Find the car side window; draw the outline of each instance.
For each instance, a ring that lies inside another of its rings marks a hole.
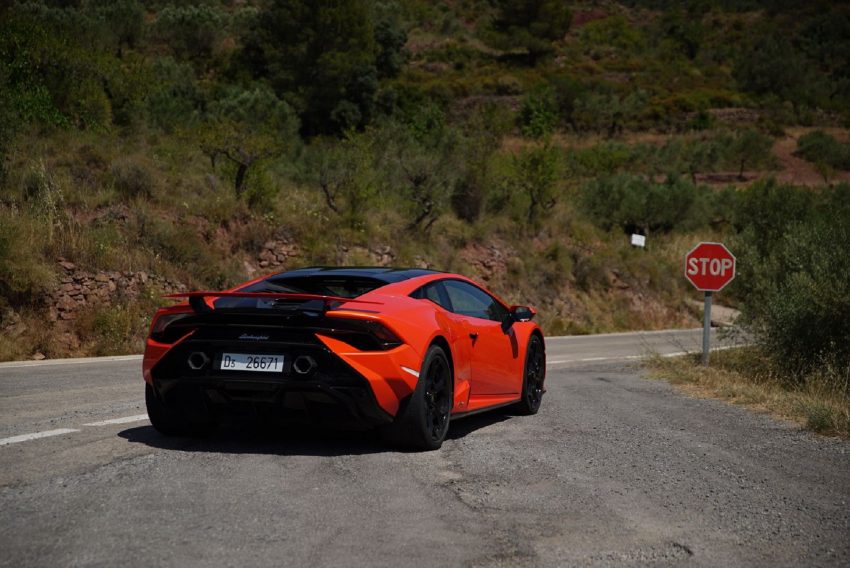
[[[461,315],[501,322],[510,313],[503,305],[494,298],[482,290],[465,282],[454,280],[448,280],[443,283],[451,303],[453,312]]]
[[[430,283],[416,290],[411,296],[411,297],[419,299],[427,299],[446,309],[451,311],[451,307],[448,303],[445,291],[441,290],[443,284],[439,281]]]

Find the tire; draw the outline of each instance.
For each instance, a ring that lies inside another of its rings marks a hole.
[[[167,436],[203,436],[209,434],[214,429],[216,424],[213,415],[206,406],[199,393],[188,391],[177,392],[167,404],[157,395],[150,384],[145,385],[145,397],[147,412],[152,426],[160,433]]]
[[[521,399],[515,406],[516,413],[524,415],[533,415],[537,413],[541,405],[543,395],[545,391],[544,385],[546,370],[545,351],[543,343],[538,335],[534,334],[529,339],[526,355]]]
[[[394,421],[385,427],[382,433],[385,441],[392,445],[412,450],[426,451],[440,449],[449,427],[453,390],[453,374],[449,360],[441,346],[432,345],[426,355],[415,390],[401,405]]]

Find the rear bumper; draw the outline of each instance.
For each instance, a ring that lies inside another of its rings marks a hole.
[[[146,378],[166,405],[171,397],[184,397],[187,390],[202,398],[215,413],[257,413],[289,421],[330,424],[351,427],[373,427],[392,421],[393,417],[380,406],[369,381],[324,345],[317,343],[252,344],[199,340],[189,337],[166,352],[146,371]],[[217,366],[222,352],[284,355],[284,368],[282,372],[222,371]],[[316,363],[315,369],[305,374],[296,373],[292,362],[299,356],[310,356]],[[195,361],[206,359],[205,364],[196,369],[188,363],[191,356],[203,352],[204,358],[195,357]]]

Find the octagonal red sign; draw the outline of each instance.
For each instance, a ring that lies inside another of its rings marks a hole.
[[[702,242],[692,249],[685,257],[685,276],[698,290],[715,292],[723,289],[735,277],[736,263],[735,257],[722,243]]]

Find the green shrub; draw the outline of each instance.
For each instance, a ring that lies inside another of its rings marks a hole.
[[[301,142],[297,134],[298,121],[291,107],[279,98],[266,86],[258,84],[251,89],[227,88],[221,97],[208,106],[207,120],[201,125],[198,135],[201,149],[210,159],[211,163],[224,162],[232,168],[234,191],[240,197],[247,188],[248,175],[252,175],[259,181],[262,177],[254,172],[262,168],[268,160],[279,157],[292,150]]]
[[[584,48],[592,53],[596,50],[602,49],[607,50],[616,50],[630,52],[638,52],[646,46],[646,40],[641,30],[632,26],[623,15],[615,15],[591,22],[582,27],[580,32],[581,44]]]
[[[225,19],[223,13],[210,5],[197,4],[193,5],[168,6],[159,11],[155,27],[158,37],[168,45],[179,57],[199,59],[204,58],[209,58],[213,51],[224,36],[224,27]]]
[[[552,42],[563,38],[569,28],[573,15],[566,3],[555,0],[498,0],[497,11],[492,32],[489,39],[493,45],[500,49],[509,50],[524,49],[527,53],[528,62],[533,65],[541,58],[553,51]]]
[[[75,330],[83,343],[87,344],[87,351],[96,356],[106,356],[140,352],[144,347],[144,331],[149,323],[151,314],[157,306],[154,302],[141,299],[124,299],[122,303],[110,306],[95,306],[80,314],[74,324]]]
[[[108,38],[111,46],[120,49],[124,47],[134,48],[139,43],[143,36],[145,9],[139,0],[90,0],[83,5],[84,10],[99,24],[101,34]]]
[[[2,211],[0,215],[0,307],[8,301],[14,305],[31,304],[38,304],[43,297],[43,293],[53,285],[55,276],[51,267],[46,260],[41,246],[43,242],[43,236],[47,231],[43,222],[24,214]]]
[[[773,144],[773,140],[768,136],[754,129],[747,129],[736,133],[731,139],[727,151],[727,155],[733,163],[735,163],[739,172],[739,176],[743,176],[743,173],[746,167],[767,166],[771,164],[772,158],[771,152]]]
[[[124,197],[129,198],[135,198],[137,197],[148,198],[152,197],[155,185],[155,179],[149,168],[143,162],[137,158],[131,157],[119,158],[111,164],[110,171],[115,189]]]
[[[710,199],[705,190],[698,188],[691,183],[681,179],[673,178],[664,183],[656,183],[645,178],[622,174],[587,182],[582,188],[581,202],[584,209],[599,226],[607,230],[617,226],[627,232],[670,231],[675,228],[695,228],[706,222],[701,214]]]
[[[0,13],[0,76],[3,80],[3,97],[19,122],[55,126],[102,126],[108,124],[109,106],[102,84],[101,67],[107,56],[101,58],[91,47],[91,22],[75,11],[56,8],[43,3],[29,2],[5,6]]]
[[[338,134],[350,128],[361,128],[371,121],[380,72],[393,72],[386,68],[379,69],[378,65],[384,65],[385,47],[394,50],[398,44],[393,40],[380,46],[379,40],[388,40],[385,36],[375,39],[375,26],[368,2],[346,0],[329,3],[317,3],[304,0],[267,3],[250,33],[244,39],[244,46],[233,62],[237,74],[265,80],[280,95],[286,95],[287,101],[299,112],[303,135]]]
[[[522,101],[522,105],[518,116],[518,120],[523,133],[528,137],[539,139],[551,135],[558,122],[557,106],[553,91],[549,89],[543,88],[534,91],[525,96]]]
[[[744,320],[786,378],[791,381],[803,381],[807,375],[824,366],[850,370],[850,271],[846,262],[850,252],[850,186],[842,185],[817,193],[807,189],[767,182],[753,186],[739,194],[734,225],[740,230],[731,247],[738,257],[739,274],[731,291],[739,297]]]
[[[584,85],[569,74],[561,73],[549,75],[548,80],[553,92],[558,114],[561,121],[575,128],[574,115],[577,101],[587,88]]]
[[[626,95],[601,91],[590,91],[586,92],[576,99],[573,115],[575,127],[582,132],[592,132],[604,134],[610,137],[621,133],[628,127],[633,127],[638,119],[645,113],[649,98],[647,93],[642,90],[635,90]]]
[[[626,170],[633,171],[641,171],[649,158],[649,152],[647,148],[641,145],[629,145],[621,142],[611,141],[605,141],[587,148],[571,149],[566,152],[565,159],[568,169],[576,177],[589,177],[603,175],[608,175]]]
[[[850,272],[846,260],[850,255],[850,219],[831,220],[827,218],[812,224],[799,224],[789,227],[785,236],[766,259],[747,254],[742,260],[753,264],[769,275],[762,280],[762,285],[745,299],[743,311],[768,353],[793,373],[805,374],[824,364],[832,364],[845,369],[850,368]]]
[[[156,59],[152,66],[152,90],[146,100],[147,111],[150,123],[169,133],[179,128],[187,126],[192,120],[197,110],[202,106],[204,99],[197,84],[192,66],[188,63],[179,63],[169,56]]]
[[[559,164],[557,152],[548,145],[544,145],[523,150],[511,159],[511,169],[506,183],[512,195],[512,201],[525,209],[525,222],[532,227],[536,226],[539,218],[547,215],[557,202],[556,185],[559,174]]]
[[[767,257],[779,243],[787,231],[789,224],[807,222],[813,210],[815,195],[811,192],[793,186],[778,184],[773,179],[756,183],[739,193],[732,204],[734,212],[732,216],[733,225],[739,233],[752,232],[752,237],[748,242],[759,256]]]
[[[797,142],[797,153],[807,160],[816,164],[822,164],[839,170],[850,170],[850,144],[840,142],[830,135],[820,130],[815,130],[800,137]]]

